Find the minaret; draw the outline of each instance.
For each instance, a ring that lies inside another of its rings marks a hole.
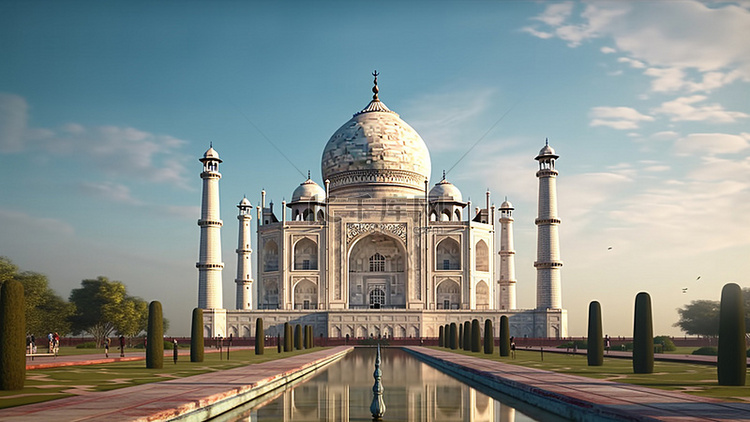
[[[201,230],[200,241],[199,261],[196,265],[199,271],[198,307],[204,309],[218,309],[223,308],[222,301],[222,271],[224,266],[221,255],[221,248],[220,231],[223,224],[220,218],[219,189],[219,180],[222,176],[218,171],[218,164],[222,162],[217,152],[211,146],[200,160],[203,164],[203,171],[201,177],[203,181],[202,194],[201,217],[198,221]]]
[[[560,270],[563,264],[560,258],[559,249],[558,226],[561,222],[557,214],[556,185],[556,177],[558,173],[555,169],[555,160],[559,157],[546,141],[545,146],[540,150],[539,155],[535,158],[539,163],[539,169],[536,174],[539,180],[538,217],[535,221],[537,228],[537,259],[534,265],[537,271],[537,309],[562,309]]]
[[[515,252],[514,247],[513,224],[514,220],[512,216],[513,206],[506,198],[500,207],[500,221],[501,225],[500,244],[500,281],[499,279],[500,290],[499,309],[503,310],[516,309],[516,287],[515,264]]]
[[[247,310],[252,309],[252,291],[251,286],[253,282],[251,272],[251,244],[250,229],[252,218],[251,212],[252,206],[249,200],[245,197],[237,206],[239,209],[238,217],[239,223],[238,246],[236,250],[237,256],[237,275],[235,280],[236,286],[236,309],[241,310]]]

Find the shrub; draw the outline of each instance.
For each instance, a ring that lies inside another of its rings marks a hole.
[[[163,338],[163,320],[161,303],[157,301],[152,301],[149,305],[146,356],[146,367],[152,369],[159,369],[163,368],[164,341]]]
[[[589,306],[588,334],[587,337],[587,360],[588,366],[603,366],[604,347],[602,332],[602,322],[601,307],[599,301],[592,301]]]
[[[255,342],[255,355],[264,355],[264,329],[263,322],[262,318],[256,318]]]
[[[194,308],[192,315],[191,340],[190,349],[190,362],[203,362],[204,358],[204,347],[203,324],[203,313],[201,308]]]
[[[293,350],[293,336],[292,329],[291,325],[287,322],[285,323],[284,324],[284,352],[288,352]]]
[[[746,381],[747,364],[746,353],[744,298],[741,287],[735,283],[729,283],[722,288],[719,322],[718,356],[717,361],[718,384],[726,386],[744,386]]]
[[[657,345],[657,344],[662,346],[662,350],[665,351],[675,351],[676,347],[674,343],[670,337],[668,336],[657,336],[655,337],[654,338],[654,344]]]
[[[510,348],[509,325],[509,321],[507,315],[502,315],[500,321],[500,345],[499,343],[500,355],[502,357],[506,357],[510,355]]]
[[[439,333],[438,346],[440,347],[444,347],[444,326],[440,326],[439,329]]]
[[[473,319],[471,323],[471,351],[475,353],[480,352],[481,348],[481,340],[480,327],[478,319]]]
[[[469,351],[471,350],[471,334],[472,336],[471,329],[471,322],[469,321],[465,321],[463,325],[463,335],[464,333],[463,342],[463,349]]]
[[[637,294],[635,302],[635,313],[633,337],[633,352],[632,356],[634,373],[643,373],[648,374],[653,373],[654,361],[653,332],[651,299],[649,294],[645,292],[641,292]]]
[[[458,333],[457,348],[459,349],[463,349],[464,334],[463,331],[463,326],[462,322],[457,324],[458,328]]]
[[[588,349],[588,341],[586,340],[571,340],[573,341],[568,341],[557,346],[556,347],[556,348],[565,349],[575,349],[573,348],[582,349]]]
[[[491,319],[485,319],[484,342],[484,354],[494,354],[494,331]]]
[[[693,351],[691,354],[694,355],[698,355],[717,356],[718,354],[718,349],[715,347],[709,346],[705,346],[707,347],[702,347]]]
[[[26,322],[25,317],[25,300],[23,284],[16,280],[7,280],[0,287],[0,390],[20,390],[24,388],[26,370],[25,345]]]
[[[297,324],[295,325],[294,340],[294,345],[295,349],[299,350],[303,349],[303,341],[302,330],[301,325]]]
[[[450,324],[450,348],[454,350],[457,349],[458,345],[458,334],[457,325],[455,322]]]
[[[96,348],[96,342],[84,342],[77,345],[76,346],[77,349],[92,349]]]

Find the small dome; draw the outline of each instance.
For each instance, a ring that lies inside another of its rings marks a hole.
[[[549,155],[555,155],[555,150],[547,144],[540,150],[539,154],[540,156]]]
[[[249,200],[245,197],[239,202],[238,207],[252,207],[252,206]]]
[[[300,202],[325,202],[325,190],[309,178],[301,184],[293,191],[291,203]]]
[[[203,158],[201,161],[208,160],[216,160],[220,162],[222,161],[219,157],[219,155],[217,151],[212,148],[214,147],[211,147],[204,153]]]
[[[430,190],[428,198],[430,202],[442,201],[445,202],[462,202],[462,195],[460,191],[456,186],[444,179],[438,183]]]
[[[514,208],[511,202],[506,199],[501,205],[499,210],[510,209],[510,210],[514,209]]]

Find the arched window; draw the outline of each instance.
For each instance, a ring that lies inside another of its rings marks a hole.
[[[266,272],[274,271],[278,271],[278,246],[274,240],[269,240],[265,242],[263,252],[263,270]]]
[[[476,291],[476,309],[481,310],[485,310],[489,309],[489,288],[487,284],[483,281],[479,281],[476,286],[475,293]]]
[[[460,305],[460,287],[454,280],[444,280],[437,286],[437,305],[438,309],[459,309]]]
[[[309,280],[302,280],[294,287],[294,305],[295,309],[317,309],[317,286]]]
[[[317,245],[313,240],[305,238],[297,242],[294,247],[294,270],[318,270]]]
[[[480,240],[476,245],[475,250],[475,267],[476,271],[480,271],[489,272],[489,249],[487,245],[484,240]]]
[[[369,258],[369,272],[385,272],[385,257],[379,253],[376,253]]]
[[[436,270],[461,270],[461,256],[459,243],[455,240],[447,237],[439,242],[436,249]]]

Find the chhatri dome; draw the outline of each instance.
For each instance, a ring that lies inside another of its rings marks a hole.
[[[462,196],[460,190],[453,184],[446,180],[444,171],[443,179],[434,186],[430,191],[428,197],[431,202],[437,201],[444,202],[462,202]]]
[[[325,203],[325,190],[312,180],[308,173],[308,179],[301,183],[294,191],[292,195],[291,203],[302,202],[316,202]]]
[[[344,197],[423,197],[425,193],[425,182],[429,179],[431,168],[430,156],[426,145],[418,133],[378,99],[377,72],[374,72],[373,98],[367,107],[357,113],[334,133],[328,142],[322,156],[321,165],[323,179],[330,181],[330,195]]]

